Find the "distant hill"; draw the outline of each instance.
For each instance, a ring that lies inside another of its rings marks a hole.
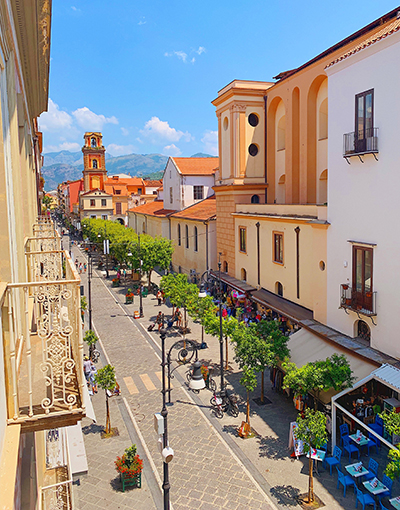
[[[145,177],[151,179],[161,179],[168,157],[160,154],[149,154],[145,155],[135,154],[114,157],[106,152],[106,166],[108,175],[112,175],[120,173],[125,173],[134,176]],[[45,181],[45,191],[56,189],[59,183],[69,180],[75,180],[82,177],[83,165],[83,156],[81,152],[71,152],[65,151],[48,153],[44,154],[44,164],[42,171]],[[207,154],[197,153],[191,157],[214,157]]]

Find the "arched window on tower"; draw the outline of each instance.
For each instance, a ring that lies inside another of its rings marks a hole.
[[[94,158],[92,165],[93,163],[93,168],[96,169],[98,168],[98,161],[95,159]]]
[[[92,137],[91,140],[91,147],[97,147],[97,142],[95,137]]]

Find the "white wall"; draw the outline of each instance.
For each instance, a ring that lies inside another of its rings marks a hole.
[[[400,237],[398,233],[400,174],[399,134],[400,102],[398,96],[400,84],[400,33],[396,33],[348,58],[327,70],[329,98],[328,147],[328,221],[332,224],[328,230],[328,253],[327,262],[328,284],[327,320],[328,325],[350,336],[354,336],[354,325],[359,316],[352,311],[348,316],[343,309],[339,309],[340,284],[352,281],[352,245],[348,240],[377,244],[373,251],[373,290],[377,292],[377,326],[372,325],[370,318],[360,317],[371,327],[371,346],[395,357],[400,357],[400,345],[398,330],[398,319],[400,308]],[[355,131],[355,95],[374,88],[374,127],[379,128],[379,153],[377,162],[372,155],[363,156],[364,164],[355,155],[350,159],[351,165],[347,164],[343,156],[343,134]]]

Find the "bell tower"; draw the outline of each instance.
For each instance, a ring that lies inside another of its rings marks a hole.
[[[84,192],[86,192],[97,188],[104,191],[104,184],[107,178],[107,172],[105,166],[105,148],[102,144],[102,133],[98,132],[85,132],[84,137],[85,142],[82,149],[84,164],[83,176],[84,180]]]

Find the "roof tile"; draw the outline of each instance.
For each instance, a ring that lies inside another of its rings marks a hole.
[[[170,159],[172,159],[176,166],[183,175],[214,175],[217,168],[219,164],[219,157],[191,158],[193,157],[183,158],[175,157]]]

